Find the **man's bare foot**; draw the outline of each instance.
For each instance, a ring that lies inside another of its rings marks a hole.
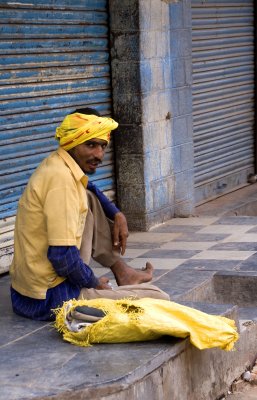
[[[111,268],[112,271],[115,277],[118,286],[129,285],[133,285],[148,282],[152,280],[153,270],[154,269],[151,263],[147,262],[145,267],[140,271],[136,270],[133,268],[127,265],[124,261],[120,260],[119,260],[115,262],[115,263]]]

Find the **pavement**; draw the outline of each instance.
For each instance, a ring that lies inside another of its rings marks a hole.
[[[238,393],[234,393],[227,396],[226,399],[227,400],[256,400],[257,398],[257,386],[252,386],[251,384],[247,384],[244,389],[239,391]]]
[[[88,348],[79,348],[64,342],[50,323],[28,320],[13,314],[9,297],[9,275],[0,276],[0,400],[41,399],[68,392],[76,388],[87,387],[90,396],[90,388],[102,387],[105,382],[117,382],[125,377],[127,382],[133,378],[139,379],[141,366],[148,373],[147,367],[156,368],[159,355],[168,350],[173,342],[178,342],[178,339],[166,339],[155,342],[122,344],[92,346]],[[257,276],[257,215],[252,205],[257,201],[257,185],[252,186],[197,208],[195,216],[188,218],[176,218],[159,225],[147,232],[134,232],[130,234],[126,253],[124,258],[128,264],[135,268],[143,268],[148,260],[155,266],[153,282],[169,293],[171,298],[179,301],[185,294],[202,285],[216,273],[231,273],[235,274],[250,273],[253,277]],[[229,395],[228,400],[244,400],[257,399],[257,388],[252,388],[254,395],[251,390],[240,397],[232,397],[240,394]],[[94,270],[97,276],[107,275],[115,286],[113,276],[105,268],[93,263]],[[254,314],[246,317],[257,321],[257,309],[254,309]],[[247,204],[248,215],[242,215]],[[215,313],[208,304],[208,311]],[[126,353],[126,362],[123,361]]]

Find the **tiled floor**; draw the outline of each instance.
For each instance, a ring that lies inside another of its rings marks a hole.
[[[154,280],[158,282],[159,279],[170,271],[178,269],[185,269],[193,271],[219,271],[223,270],[250,271],[257,270],[257,226],[257,217],[233,217],[220,217],[200,216],[202,217],[180,218],[174,219],[167,222],[154,228],[148,232],[142,232],[131,233],[128,240],[128,244],[124,259],[131,266],[135,268],[143,268],[148,260],[154,265],[155,271]],[[98,276],[106,274],[107,270],[98,266],[97,271]],[[108,277],[113,278],[109,272]],[[115,284],[114,280],[111,281]]]

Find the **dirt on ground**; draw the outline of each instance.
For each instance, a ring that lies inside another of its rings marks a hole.
[[[250,369],[244,372],[241,377],[234,381],[229,392],[224,396],[219,399],[222,400],[257,400],[257,359],[251,371]]]

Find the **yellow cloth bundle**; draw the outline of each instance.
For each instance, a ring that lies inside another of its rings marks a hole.
[[[56,316],[55,326],[57,330],[63,334],[63,339],[76,345],[83,346],[89,346],[94,343],[115,343],[141,341],[145,341],[157,339],[164,335],[168,335],[183,338],[190,337],[190,342],[199,349],[204,349],[216,347],[226,350],[232,350],[235,343],[239,337],[233,320],[220,316],[210,315],[195,309],[172,302],[164,300],[145,298],[137,300],[129,299],[118,300],[104,299],[103,298],[92,300],[72,300],[65,302],[61,308],[55,310]],[[67,317],[77,306],[85,306],[97,308],[103,310],[106,315],[97,322],[85,326],[76,332],[70,330],[70,328]]]
[[[110,132],[118,127],[118,123],[111,118],[103,117],[99,117],[95,115],[89,115],[78,113],[74,113],[66,116],[60,126],[56,130],[55,139],[59,141],[60,146],[67,151],[74,147],[78,145],[94,138],[105,140],[108,142],[110,141]]]

